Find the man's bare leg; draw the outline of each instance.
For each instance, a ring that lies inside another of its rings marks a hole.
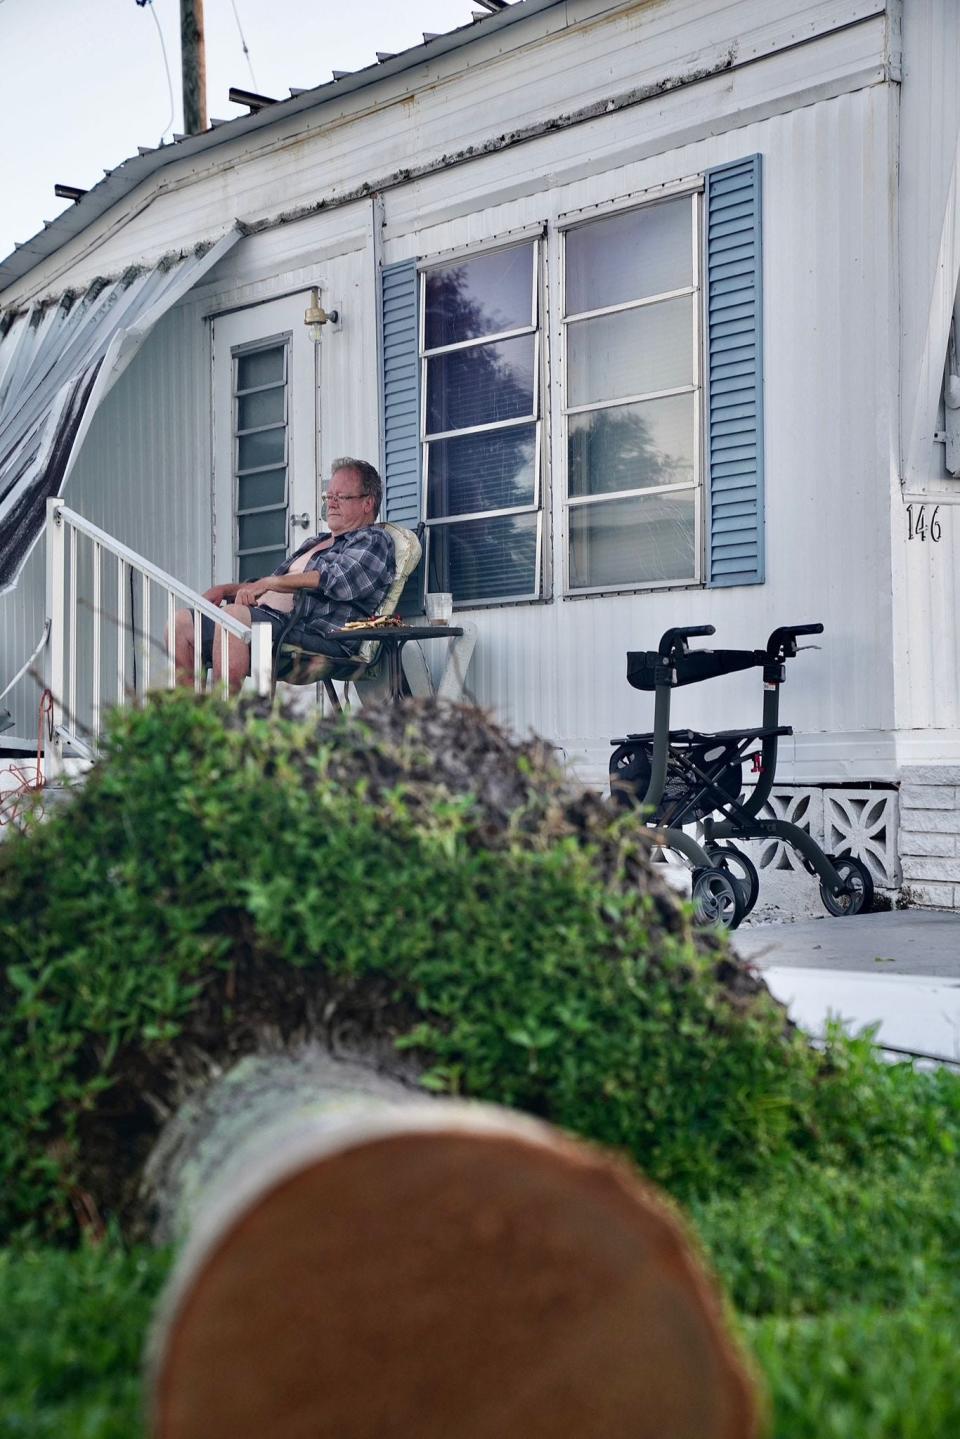
[[[174,629],[174,649],[176,682],[179,687],[194,688],[195,672],[195,644],[194,611],[186,609],[176,611]],[[168,632],[165,628],[165,645],[169,653],[170,637]]]
[[[239,692],[244,680],[250,671],[251,657],[250,646],[242,640],[228,633],[227,637],[228,653],[228,682],[230,693],[235,694]],[[221,631],[215,633],[213,649],[213,673],[215,685],[219,685],[222,677],[222,650]],[[238,620],[246,626],[250,626],[252,621],[251,612],[247,606],[231,604],[224,607],[224,613]]]

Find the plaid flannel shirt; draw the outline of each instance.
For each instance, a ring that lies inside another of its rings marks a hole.
[[[396,564],[394,545],[388,533],[380,525],[368,525],[339,535],[329,548],[311,557],[304,572],[316,572],[320,579],[319,589],[305,589],[298,592],[298,625],[325,638],[349,621],[373,617],[389,590],[395,576]],[[330,535],[324,532],[309,539],[272,573],[286,575],[294,559]],[[350,652],[357,651],[361,642],[337,635],[337,639]]]

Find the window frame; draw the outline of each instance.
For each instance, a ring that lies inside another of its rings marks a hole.
[[[421,515],[424,539],[424,594],[430,594],[431,531],[439,527],[530,514],[536,517],[534,588],[529,592],[509,593],[477,599],[454,600],[455,609],[471,609],[541,601],[544,591],[544,542],[543,427],[547,400],[544,370],[544,303],[541,291],[543,227],[534,231],[491,239],[458,250],[420,259],[417,265],[418,302],[418,358],[420,383]],[[528,335],[533,335],[533,413],[450,431],[427,432],[428,361],[443,355]],[[427,297],[427,275],[477,257],[519,248],[531,246],[531,320],[526,325],[426,349]],[[534,481],[532,502],[521,505],[448,516],[429,516],[429,466],[431,445],[473,434],[494,433],[534,426]]]
[[[290,360],[291,332],[259,338],[232,347],[230,352],[231,374],[231,489],[233,522],[232,545],[234,578],[239,579],[241,562],[253,554],[276,554],[282,547],[284,558],[288,553],[290,494]],[[254,387],[242,391],[238,389],[239,361],[248,356],[280,348],[283,360],[282,392],[283,396],[283,459],[281,463],[254,467],[241,471],[239,465],[240,437],[281,427],[276,423],[239,430],[239,401],[241,397],[279,387],[276,383]],[[282,467],[284,472],[284,490],[282,503],[240,509],[240,479],[275,470]],[[284,517],[284,540],[281,547],[276,544],[240,549],[240,520],[251,515],[271,513],[282,510]]]
[[[705,585],[705,568],[704,363],[705,313],[703,203],[703,178],[643,196],[632,196],[560,217],[557,226],[559,237],[560,424],[563,483],[559,501],[562,513],[560,518],[562,597],[574,599],[598,595],[645,592],[658,590],[700,588]],[[565,314],[567,287],[567,238],[570,232],[615,215],[633,212],[682,199],[690,201],[691,285],[591,310]],[[571,498],[569,487],[569,417],[684,394],[693,395],[693,482],[637,488]],[[640,309],[689,294],[691,302],[692,383],[574,406],[567,405],[569,326],[602,316]],[[692,493],[694,517],[693,553],[694,573],[690,576],[576,587],[571,583],[571,510],[593,505],[672,493]]]

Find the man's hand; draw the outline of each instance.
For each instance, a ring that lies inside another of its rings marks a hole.
[[[234,598],[236,603],[250,607],[257,604],[259,597],[272,588],[276,587],[276,580],[267,578],[242,584],[237,587]]]
[[[228,583],[210,587],[203,594],[203,598],[216,605],[234,600],[240,586],[234,583]]]

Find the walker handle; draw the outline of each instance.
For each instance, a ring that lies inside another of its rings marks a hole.
[[[659,648],[659,655],[665,659],[675,653],[682,654],[687,652],[686,640],[693,637],[708,636],[715,634],[715,626],[709,625],[670,628],[661,637]]]
[[[803,635],[822,634],[825,626],[821,623],[790,626],[782,626],[772,632],[767,642],[767,654],[770,659],[784,658],[795,656],[797,651],[796,638]]]

